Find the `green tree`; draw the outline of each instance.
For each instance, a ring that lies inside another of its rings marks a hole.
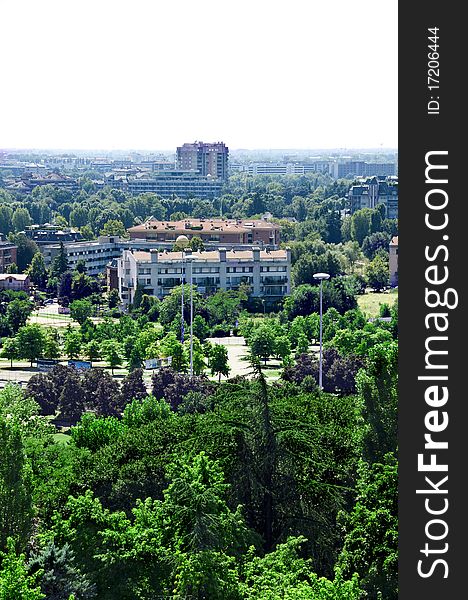
[[[9,234],[13,230],[12,219],[13,213],[12,209],[8,206],[4,204],[0,204],[0,232],[5,236]]]
[[[6,273],[11,274],[15,274],[19,273],[19,268],[17,264],[15,263],[10,263],[6,268]]]
[[[101,354],[101,348],[99,342],[96,340],[92,340],[86,345],[85,350],[85,355],[89,360],[91,363],[96,360],[100,358]]]
[[[7,549],[6,553],[0,552],[0,600],[42,600],[46,598],[37,584],[37,579],[42,573],[40,571],[33,575],[29,575],[25,562],[25,558],[24,554],[16,555],[14,541],[10,538],[7,545]]]
[[[249,342],[250,344],[252,354],[257,357],[263,359],[266,364],[268,358],[275,354],[275,336],[273,330],[269,327],[263,325],[254,330]]]
[[[37,244],[23,233],[9,234],[9,240],[17,246],[17,265],[20,272],[24,272],[31,263],[34,256],[39,250]]]
[[[21,327],[18,331],[17,338],[20,353],[20,357],[30,361],[32,367],[33,361],[42,356],[45,348],[45,343],[46,343],[44,331],[38,324],[32,324]]]
[[[67,254],[63,242],[60,242],[60,246],[58,254],[54,258],[52,262],[51,269],[51,277],[55,277],[60,278],[68,269],[68,263]]]
[[[45,343],[44,347],[43,356],[48,359],[58,359],[61,355],[61,349],[59,340],[59,336],[57,331],[53,329],[49,329],[46,333],[45,338]]]
[[[80,356],[82,349],[82,337],[80,332],[76,330],[69,328],[64,337],[64,352],[70,359],[77,358]]]
[[[13,212],[12,219],[12,226],[16,232],[25,231],[26,227],[32,224],[32,220],[28,211],[26,208],[19,207]]]
[[[120,298],[118,290],[114,289],[113,289],[109,291],[108,296],[108,305],[110,309],[115,308],[120,305]]]
[[[357,241],[361,247],[365,238],[371,233],[370,228],[370,221],[371,209],[360,209],[354,213],[351,219],[351,236],[352,240]]]
[[[32,303],[28,300],[14,299],[8,303],[6,314],[6,320],[12,332],[15,333],[26,324],[29,317],[32,311],[33,307]]]
[[[389,285],[389,271],[388,262],[378,253],[373,260],[368,265],[366,269],[366,275],[370,287],[372,287],[376,291],[380,291]]]
[[[93,308],[92,303],[88,300],[82,299],[84,300],[74,300],[70,305],[70,315],[72,319],[76,321],[81,325],[93,314]]]
[[[101,235],[127,237],[127,232],[123,223],[120,220],[112,219],[106,222],[100,232]]]
[[[10,360],[10,368],[13,368],[13,360],[19,359],[19,351],[18,342],[16,338],[4,338],[1,351],[1,356]]]
[[[227,348],[220,344],[215,344],[212,348],[210,352],[209,361],[209,366],[211,370],[211,375],[218,375],[218,381],[221,382],[221,375],[228,377],[230,370],[228,354]]]
[[[45,266],[43,254],[38,251],[33,257],[30,265],[27,271],[32,282],[41,289],[45,289],[47,282],[47,270]]]
[[[101,345],[101,353],[105,358],[111,368],[112,374],[114,374],[114,369],[122,364],[123,360],[123,355],[121,344],[115,340],[105,340]]]
[[[396,458],[393,454],[388,454],[382,463],[369,464],[364,462],[360,464],[357,486],[357,501],[350,513],[341,513],[339,517],[345,533],[343,548],[339,558],[338,564],[345,576],[350,576],[354,573],[358,573],[363,586],[370,598],[384,598],[388,600],[397,600],[398,596],[398,506],[397,495],[398,479]]]
[[[20,427],[17,423],[8,421],[0,415],[0,551],[6,549],[8,538],[12,539],[17,550],[24,550],[32,529],[33,509],[30,467],[26,459]]]

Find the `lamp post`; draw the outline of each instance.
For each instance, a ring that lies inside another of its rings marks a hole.
[[[323,389],[322,382],[322,355],[323,357],[322,348],[322,292],[322,288],[323,280],[328,280],[330,277],[330,275],[326,273],[317,273],[313,275],[314,279],[318,279],[320,282],[320,335],[319,366],[319,389],[321,390]]]
[[[190,377],[193,378],[193,257],[191,256],[189,260],[190,264]]]
[[[182,253],[181,286],[181,343],[184,344],[184,294],[184,271],[185,265],[184,263],[185,251],[189,244],[189,241],[187,237],[183,235],[179,235],[176,240],[176,245],[182,248]]]

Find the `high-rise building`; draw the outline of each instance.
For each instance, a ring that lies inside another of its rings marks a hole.
[[[177,168],[184,170],[196,170],[200,175],[216,177],[225,180],[228,176],[228,159],[229,149],[223,142],[207,143],[197,141],[193,143],[185,143],[182,147],[177,147]]]

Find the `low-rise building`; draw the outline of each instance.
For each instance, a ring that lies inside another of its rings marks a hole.
[[[216,251],[190,252],[160,252],[156,250],[149,252],[132,251],[126,250],[118,260],[118,270],[119,292],[124,308],[132,303],[137,287],[143,288],[145,293],[162,298],[183,282],[188,284],[192,280],[198,291],[203,294],[214,293],[219,290],[237,290],[241,284],[249,285],[253,297],[263,297],[271,301],[278,300],[290,293],[291,265],[290,249],[274,250],[263,250],[259,247],[253,247],[249,250],[229,251],[223,247]]]
[[[142,224],[129,228],[128,232],[131,239],[142,239],[174,243],[179,235],[183,235],[190,239],[198,236],[206,246],[218,247],[222,246],[257,245],[273,248],[278,248],[280,241],[280,225],[264,220],[235,220],[213,219],[187,219],[179,221],[160,221],[149,219]]]
[[[398,286],[398,236],[393,236],[389,246],[389,272],[390,286],[394,287]]]
[[[26,274],[8,274],[2,273],[0,276],[0,289],[5,290],[22,291],[29,292],[30,282],[29,276]]]

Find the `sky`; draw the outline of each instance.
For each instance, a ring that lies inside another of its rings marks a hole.
[[[397,148],[397,0],[82,0],[0,0],[0,38],[2,89],[0,96],[0,148],[110,149],[171,150],[187,141],[224,141],[231,149],[392,148]]]

